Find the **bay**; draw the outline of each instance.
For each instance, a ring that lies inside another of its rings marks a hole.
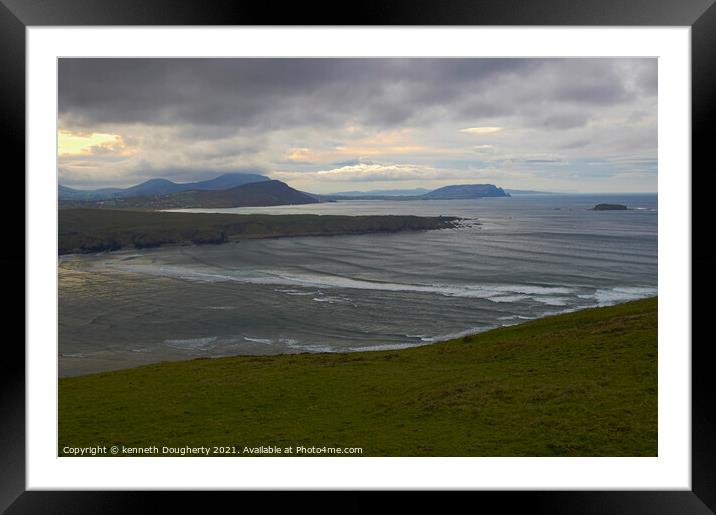
[[[248,354],[255,355],[307,352],[334,352],[407,348],[572,310],[621,302],[657,294],[658,201],[656,195],[530,195],[462,201],[343,201],[310,205],[185,211],[285,214],[410,214],[424,216],[457,216],[466,219],[458,229],[391,234],[247,240],[235,243],[122,251],[95,255],[61,256],[59,266],[59,370],[61,377],[169,360]],[[623,203],[631,209],[624,211],[592,211],[596,203]]]

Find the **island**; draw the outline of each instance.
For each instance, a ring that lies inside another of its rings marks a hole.
[[[58,210],[58,254],[103,252],[131,248],[139,249],[167,245],[216,244],[243,239],[270,238],[294,236],[329,236],[443,229],[456,227],[462,219],[448,216],[433,217],[386,215],[359,216],[302,214],[290,215],[191,213],[109,209],[78,208]]]
[[[619,204],[613,204],[601,203],[603,204],[598,204],[593,207],[592,210],[599,211],[605,211],[624,210],[628,210],[627,206]]]

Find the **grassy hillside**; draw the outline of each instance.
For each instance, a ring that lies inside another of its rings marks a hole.
[[[655,456],[657,452],[657,298],[565,314],[442,343],[396,351],[209,359],[164,363],[125,370],[59,380],[59,453],[66,446],[120,445],[141,446],[259,446],[263,445],[361,447],[365,456]]]
[[[217,214],[88,209],[60,209],[58,213],[58,254],[97,252],[132,247],[141,248],[154,247],[167,244],[191,244],[222,243],[233,239],[290,236],[359,234],[365,233],[439,229],[452,227],[457,219],[452,217],[386,216],[296,215],[255,215]]]

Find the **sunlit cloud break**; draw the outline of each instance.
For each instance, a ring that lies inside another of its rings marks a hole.
[[[299,178],[305,180],[310,178],[320,181],[335,181],[340,182],[361,181],[394,181],[424,179],[434,179],[440,177],[441,171],[429,166],[421,166],[413,164],[389,164],[367,163],[358,163],[358,164],[339,167],[333,169],[299,173],[285,172],[276,172],[271,174],[287,180]]]
[[[58,130],[58,153],[60,156],[65,155],[87,155],[98,149],[112,149],[125,146],[120,135],[92,132],[74,132],[66,130]]]
[[[460,130],[460,132],[477,135],[484,135],[497,133],[503,130],[501,127],[472,127],[470,128],[465,128]]]

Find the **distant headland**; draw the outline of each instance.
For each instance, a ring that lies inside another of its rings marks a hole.
[[[222,208],[297,205],[346,200],[462,200],[495,197],[509,197],[510,193],[492,184],[475,184],[449,185],[433,190],[389,190],[370,192],[347,192],[340,194],[316,194],[300,191],[283,182],[259,174],[245,173],[227,173],[210,180],[186,183],[176,183],[167,179],[157,178],[126,188],[107,188],[92,190],[81,190],[58,185],[59,208],[149,209],[153,210],[195,208]]]

